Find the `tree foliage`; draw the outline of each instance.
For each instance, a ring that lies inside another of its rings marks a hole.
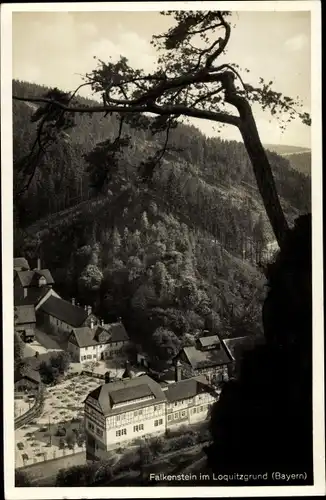
[[[117,155],[121,155],[121,148],[130,145],[130,135],[123,131],[125,123],[133,128],[150,130],[153,136],[157,136],[157,146],[153,153],[139,164],[139,178],[151,184],[155,167],[162,161],[164,154],[169,147],[169,133],[177,124],[181,116],[204,119],[237,127],[242,135],[255,175],[259,190],[276,238],[281,245],[288,226],[277,193],[270,163],[259,138],[250,103],[256,102],[282,120],[291,121],[297,117],[310,126],[310,116],[300,111],[300,103],[272,89],[272,82],[265,82],[262,77],[256,86],[245,84],[239,74],[240,67],[235,63],[219,63],[219,58],[225,53],[232,31],[232,17],[230,12],[214,11],[168,11],[161,14],[170,16],[175,23],[165,34],[153,36],[152,43],[159,54],[155,70],[149,75],[143,70],[131,68],[124,56],[115,62],[98,60],[98,67],[86,75],[84,85],[90,85],[93,92],[102,97],[103,105],[85,106],[72,104],[75,94],[67,95],[55,89],[42,98],[25,98],[14,94],[14,99],[44,103],[35,113],[33,119],[39,123],[38,134],[39,149],[44,150],[40,140],[44,122],[50,123],[50,130],[64,130],[74,124],[65,122],[74,113],[117,113],[119,122],[118,134],[97,147],[88,157],[92,164],[96,161],[95,182],[97,188],[107,184],[118,173]],[[231,113],[230,107],[238,113]]]

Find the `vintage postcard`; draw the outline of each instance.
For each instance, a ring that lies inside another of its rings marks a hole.
[[[5,496],[6,500],[80,498],[312,496],[325,494],[324,414],[321,79],[321,6],[319,1],[227,2],[15,3],[1,5],[1,144]]]

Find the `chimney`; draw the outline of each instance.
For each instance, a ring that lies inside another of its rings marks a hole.
[[[38,358],[39,357],[39,353],[37,350],[35,353],[35,358]]]
[[[39,258],[37,258],[37,270],[41,270],[41,259]]]
[[[25,288],[23,289],[24,297],[25,299],[27,296],[27,288]]]
[[[87,311],[87,305],[84,305],[84,310]]]
[[[92,312],[92,307],[91,306],[87,306],[87,311],[88,317]]]
[[[104,321],[105,320],[101,319],[101,324],[102,328],[104,325]]]
[[[94,322],[92,318],[90,325],[90,328],[93,329],[94,327]]]
[[[108,370],[105,374],[105,384],[110,383],[111,377],[111,375],[109,371]]]
[[[117,318],[119,324],[120,323],[122,322],[122,318],[120,317]]]
[[[175,382],[178,382],[182,380],[182,366],[180,361],[178,360],[177,359],[175,366]]]
[[[75,305],[75,298],[72,298],[71,301],[72,305],[76,306]]]

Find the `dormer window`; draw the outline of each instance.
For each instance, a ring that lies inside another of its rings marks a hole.
[[[43,276],[42,275],[39,279],[38,283],[39,285],[39,287],[44,286],[47,284],[46,278]]]

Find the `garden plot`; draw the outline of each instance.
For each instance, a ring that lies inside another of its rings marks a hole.
[[[46,391],[45,396],[44,409],[41,415],[31,424],[25,426],[15,431],[16,453],[16,467],[30,464],[34,461],[53,459],[62,456],[63,450],[67,449],[72,450],[76,453],[84,450],[83,442],[84,440],[84,401],[87,395],[99,385],[99,381],[86,376],[80,376],[63,382],[53,387],[49,387]]]

